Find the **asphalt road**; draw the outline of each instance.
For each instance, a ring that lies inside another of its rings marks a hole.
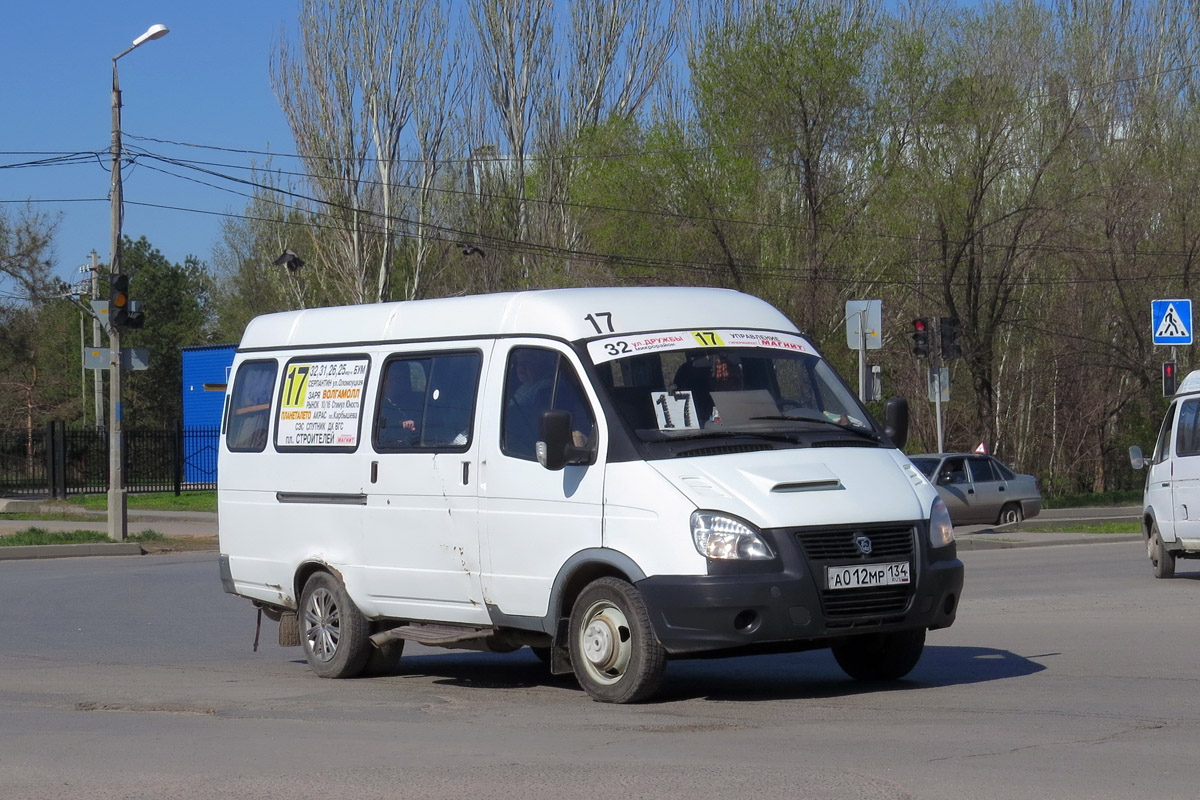
[[[397,676],[344,681],[315,678],[296,650],[275,645],[275,626],[264,620],[261,647],[252,652],[256,618],[248,602],[221,593],[214,553],[0,562],[0,798],[404,798],[576,797],[721,798],[740,796],[842,798],[1194,798],[1198,792],[1193,762],[1200,728],[1200,667],[1199,562],[1182,562],[1175,581],[1153,580],[1139,543],[966,551],[967,587],[956,626],[930,634],[924,658],[907,681],[888,688],[865,687],[844,677],[827,652],[671,663],[666,690],[656,702],[633,707],[595,704],[568,678],[551,678],[528,650],[502,655],[409,648]]]

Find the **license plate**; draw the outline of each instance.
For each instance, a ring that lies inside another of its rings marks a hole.
[[[826,567],[826,584],[828,589],[832,590],[910,584],[910,565],[907,561],[875,564]]]

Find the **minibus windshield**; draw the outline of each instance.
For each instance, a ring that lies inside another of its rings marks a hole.
[[[642,441],[739,435],[798,440],[815,432],[823,434],[842,432],[878,443],[882,438],[875,424],[850,390],[808,342],[798,335],[740,330],[719,330],[619,336],[588,342],[588,352],[617,412]]]

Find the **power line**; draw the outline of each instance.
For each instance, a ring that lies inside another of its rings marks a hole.
[[[631,208],[579,203],[538,198],[523,198],[527,203],[594,211],[654,216],[691,222],[719,223],[760,228],[769,228],[802,233],[806,231],[803,226],[766,220],[749,220],[726,217],[695,215],[649,208]],[[208,175],[253,187],[260,190],[276,192],[347,211],[365,211],[347,206],[330,203],[321,199],[207,169],[210,165],[241,170],[240,165],[173,159],[146,152],[145,156],[186,169],[193,169]],[[904,235],[875,230],[859,230],[860,234],[876,238],[928,246],[940,246],[943,241],[918,235]],[[1106,248],[1088,248],[1070,245],[1028,244],[1022,249],[1037,252],[1109,255]],[[1163,257],[1189,257],[1194,254],[1184,251],[1159,250],[1128,251],[1128,255]],[[152,169],[183,180],[190,180],[215,189],[254,199],[255,195],[248,195],[147,165],[147,169]],[[429,191],[468,197],[479,194],[467,190],[431,187]],[[515,202],[520,198],[487,193],[488,199]],[[313,176],[303,173],[272,171],[274,173],[311,180]],[[985,242],[980,245],[987,249],[1004,250],[1009,248],[1009,244],[990,244]],[[383,221],[398,221],[413,225],[423,224],[403,217],[393,216]],[[396,187],[416,191],[422,188],[408,184],[400,184]],[[360,181],[367,186],[384,186],[380,181]],[[958,246],[966,244],[966,240],[954,239],[948,243]],[[822,225],[823,232],[836,233],[836,229]],[[382,218],[378,212],[366,211]]]

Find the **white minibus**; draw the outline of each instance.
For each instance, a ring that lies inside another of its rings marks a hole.
[[[877,423],[805,336],[778,310],[753,296],[722,289],[653,287],[548,290],[285,312],[258,317],[249,324],[235,356],[222,424],[218,488],[221,580],[226,591],[246,598],[279,625],[280,644],[299,644],[317,675],[341,678],[395,668],[404,642],[505,652],[528,645],[554,674],[572,672],[593,699],[619,703],[645,700],[660,687],[670,658],[829,648],[848,675],[866,681],[899,680],[918,663],[928,631],[953,624],[963,581],[949,516],[936,490],[902,453],[908,425],[907,405],[899,397],[887,401],[884,424]]]
[[[1143,538],[1154,576],[1158,578],[1174,578],[1177,559],[1200,559],[1200,369],[1189,373],[1178,387],[1164,417],[1153,453],[1145,458],[1139,446],[1130,447],[1131,464],[1136,469],[1147,468],[1141,523]]]

